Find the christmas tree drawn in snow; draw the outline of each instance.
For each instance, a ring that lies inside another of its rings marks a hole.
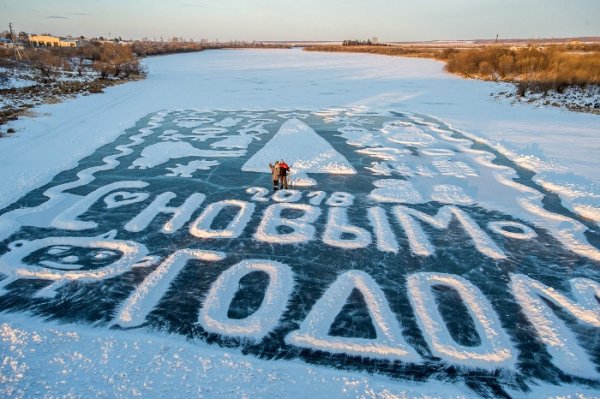
[[[250,158],[242,167],[242,171],[270,173],[268,164],[283,159],[291,167],[293,184],[297,186],[309,186],[316,185],[316,181],[306,175],[309,173],[350,174],[357,173],[348,160],[334,148],[312,128],[300,120],[293,118],[284,123],[270,141]]]

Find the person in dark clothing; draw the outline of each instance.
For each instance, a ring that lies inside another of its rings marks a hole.
[[[285,162],[282,158],[279,164],[279,176],[280,188],[283,189],[288,189],[288,183],[287,178],[290,168]]]
[[[273,184],[273,191],[275,191],[279,189],[280,174],[280,166],[278,161],[277,161],[273,164],[269,163],[269,167],[271,171],[272,178]]]

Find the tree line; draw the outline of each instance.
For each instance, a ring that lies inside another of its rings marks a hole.
[[[374,39],[360,40],[345,40],[342,42],[342,46],[388,46],[387,44],[378,42],[377,38],[372,38]]]

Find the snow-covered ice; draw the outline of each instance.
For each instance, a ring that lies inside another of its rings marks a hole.
[[[299,362],[287,362],[284,368],[280,362],[271,362],[245,356],[231,350],[200,346],[183,341],[175,342],[168,337],[154,334],[140,333],[133,334],[119,331],[108,332],[87,327],[70,328],[66,326],[29,320],[7,320],[5,316],[0,316],[0,350],[2,354],[0,394],[4,397],[106,397],[129,398],[138,396],[179,398],[202,397],[220,398],[243,397],[275,398],[340,397],[344,398],[369,397],[408,398],[423,397],[464,398],[472,393],[464,384],[401,382],[365,373],[343,373],[323,366],[308,366]]]
[[[306,173],[356,174],[356,170],[351,166],[347,160],[309,126],[298,118],[291,118],[282,125],[275,136],[243,165],[242,171],[265,172],[270,172],[265,163],[282,159],[289,164],[294,179],[306,179]]]
[[[364,55],[312,53],[295,50],[207,52],[145,59],[150,71],[149,79],[109,88],[104,93],[37,108],[38,117],[11,122],[18,134],[0,141],[0,289],[0,395],[11,397],[33,396],[380,397],[560,396],[595,397],[600,396],[600,206],[598,116],[503,102],[489,96],[495,84],[461,79],[445,74],[436,61]],[[272,192],[269,163],[282,158],[292,167],[291,188]]]

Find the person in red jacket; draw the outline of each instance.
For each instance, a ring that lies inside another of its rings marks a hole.
[[[279,176],[280,188],[283,189],[288,189],[288,184],[287,177],[290,170],[290,167],[286,164],[284,160],[282,159],[279,164],[279,170],[280,174]]]

